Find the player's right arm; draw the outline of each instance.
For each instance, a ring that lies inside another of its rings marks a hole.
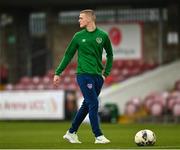
[[[64,70],[69,63],[73,57],[78,47],[78,45],[76,41],[76,33],[75,35],[69,44],[63,57],[60,63],[56,69],[55,71],[54,80],[54,85],[58,86],[56,85],[58,85],[60,81],[59,76]]]

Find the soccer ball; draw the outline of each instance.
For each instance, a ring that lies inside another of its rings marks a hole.
[[[149,146],[154,145],[156,141],[156,137],[153,131],[146,129],[142,130],[141,130],[137,132],[134,139],[135,143],[139,146]]]

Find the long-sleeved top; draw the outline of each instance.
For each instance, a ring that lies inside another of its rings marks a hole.
[[[109,75],[112,67],[113,57],[113,53],[111,43],[109,39],[108,34],[102,30],[98,28],[95,29],[95,30],[91,32],[87,31],[87,29],[84,29],[76,33],[69,44],[64,55],[64,56],[59,65],[56,69],[55,72],[56,75],[60,75],[69,63],[73,57],[76,52],[77,50],[78,52],[78,57],[77,70],[77,74],[84,74],[82,73],[90,74],[94,74],[103,75],[106,77]],[[104,49],[106,52],[106,64],[105,67],[102,63],[102,55]]]

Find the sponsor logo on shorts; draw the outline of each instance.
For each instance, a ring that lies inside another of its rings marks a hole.
[[[91,83],[87,84],[87,86],[89,89],[93,89],[91,88],[93,87]]]

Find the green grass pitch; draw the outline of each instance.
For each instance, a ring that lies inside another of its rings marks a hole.
[[[22,149],[35,149],[33,148],[40,149],[145,149],[180,149],[180,124],[101,124],[101,129],[102,127],[104,133],[112,142],[108,144],[94,144],[94,138],[89,124],[82,124],[78,132],[79,138],[83,143],[81,144],[73,144],[69,143],[62,138],[66,131],[70,127],[70,122],[42,122],[32,121],[28,122],[16,121],[0,121],[0,149],[15,149],[13,148]],[[154,131],[157,137],[157,143],[153,146],[143,147],[139,147],[135,145],[134,140],[134,136],[137,131],[142,129],[149,129]]]

